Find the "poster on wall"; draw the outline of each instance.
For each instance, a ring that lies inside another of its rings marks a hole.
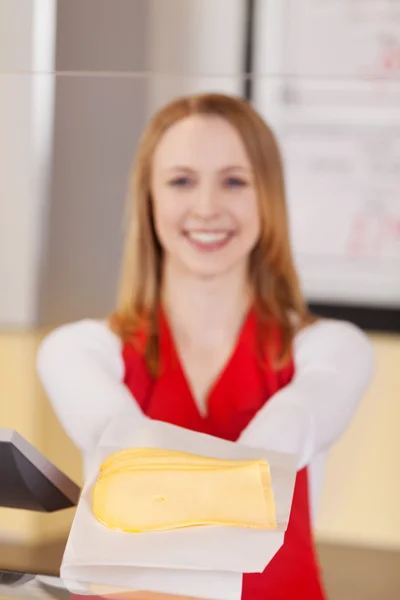
[[[266,45],[262,37],[262,28],[257,24],[255,38],[257,74],[253,87],[253,103],[275,130],[283,153],[293,249],[304,291],[309,301],[314,304],[345,306],[400,311],[400,0],[268,0],[262,13],[274,42]]]
[[[305,124],[280,127],[279,133],[286,170],[287,191],[293,248],[306,295],[313,302],[326,302],[338,300],[348,303],[400,307],[400,126],[365,125]]]
[[[291,103],[299,107],[320,109],[324,107],[368,109],[380,108],[395,109],[400,107],[400,2],[396,0],[300,0],[284,0],[280,15],[283,34],[279,51],[281,73],[290,76],[290,85],[285,97]]]

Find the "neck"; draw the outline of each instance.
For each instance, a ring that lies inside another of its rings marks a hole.
[[[163,307],[167,315],[170,327],[177,341],[190,342],[194,340],[205,347],[211,347],[228,343],[236,336],[249,309],[251,301],[250,287],[248,283],[246,266],[229,272],[221,276],[208,279],[182,272],[166,262],[164,266],[162,296]]]

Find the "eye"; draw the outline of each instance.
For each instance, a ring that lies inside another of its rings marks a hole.
[[[182,177],[177,177],[169,181],[169,185],[175,187],[180,187],[182,188],[192,186],[193,182],[189,177],[181,176]]]
[[[241,178],[237,177],[229,177],[224,182],[227,187],[232,188],[246,187],[249,183],[247,181]]]

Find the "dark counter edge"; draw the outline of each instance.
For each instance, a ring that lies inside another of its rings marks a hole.
[[[319,541],[317,545],[317,550],[324,580],[328,594],[329,600],[354,600],[360,598],[367,599],[394,600],[399,598],[398,591],[400,587],[400,551],[323,542]],[[0,568],[22,572],[58,576],[61,562],[66,542],[64,538],[51,543],[30,548],[0,543]]]
[[[313,313],[321,317],[343,320],[352,322],[363,330],[378,333],[400,333],[400,309],[367,307],[362,306],[309,303],[308,306]]]

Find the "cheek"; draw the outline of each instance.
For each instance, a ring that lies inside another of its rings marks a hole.
[[[154,223],[157,234],[161,242],[167,239],[172,235],[179,233],[181,224],[183,219],[183,212],[182,207],[176,198],[172,198],[168,193],[159,194],[155,193],[153,197],[153,207]]]
[[[260,212],[257,198],[252,195],[247,198],[245,202],[241,203],[240,209],[237,215],[237,219],[241,226],[242,232],[246,237],[259,238],[261,227]]]

